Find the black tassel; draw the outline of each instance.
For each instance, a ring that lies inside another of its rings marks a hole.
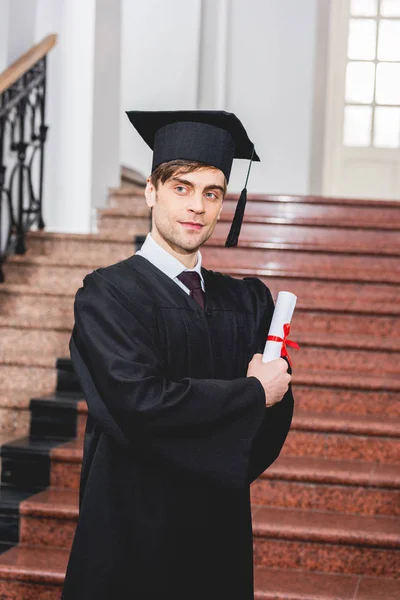
[[[248,170],[245,185],[240,195],[236,208],[234,216],[228,236],[225,243],[225,247],[233,247],[237,246],[238,239],[240,232],[245,209],[246,204],[247,200],[247,185],[251,168],[252,163],[255,150],[254,151],[254,144],[253,147]]]
[[[238,200],[234,216],[228,236],[225,243],[225,247],[233,247],[237,246],[238,239],[240,232],[245,209],[247,198],[247,191],[246,186],[242,191]]]

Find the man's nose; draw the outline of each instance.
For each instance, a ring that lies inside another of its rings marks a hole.
[[[199,194],[195,194],[191,196],[187,208],[196,212],[204,212],[205,208],[204,199],[203,195],[200,192]]]

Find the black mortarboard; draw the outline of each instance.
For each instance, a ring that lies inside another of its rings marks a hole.
[[[247,183],[252,161],[260,161],[253,144],[250,140],[242,124],[235,114],[222,111],[202,110],[194,111],[125,111],[130,121],[144,140],[153,151],[152,173],[161,163],[179,159],[195,160],[216,167],[221,170],[229,181],[233,158],[242,158],[250,160],[245,186],[241,193],[225,246],[230,247],[237,245],[247,198]]]

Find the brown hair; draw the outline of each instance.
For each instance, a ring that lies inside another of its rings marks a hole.
[[[174,175],[186,173],[207,168],[217,170],[217,168],[200,162],[184,159],[178,159],[162,163],[154,170],[150,176],[150,180],[157,190],[158,184],[159,182],[164,183]],[[227,188],[227,184],[226,177],[224,177],[224,191],[223,195],[225,196]]]

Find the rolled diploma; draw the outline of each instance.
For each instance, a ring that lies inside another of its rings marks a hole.
[[[269,335],[277,336],[283,339],[284,335],[283,326],[286,323],[291,323],[291,321],[297,298],[297,296],[290,292],[286,291],[280,291],[277,298],[273,315],[268,334]],[[281,357],[282,342],[267,340],[265,346],[262,359],[262,362],[268,362]]]

